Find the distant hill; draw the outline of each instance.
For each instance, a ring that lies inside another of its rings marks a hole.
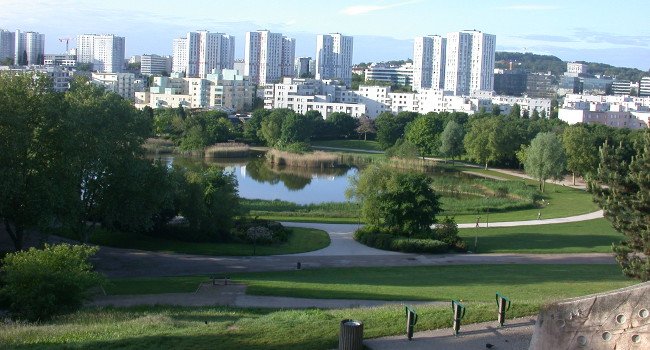
[[[495,68],[510,69],[510,62],[513,62],[512,68],[519,68],[528,70],[532,72],[550,72],[555,75],[562,75],[566,70],[566,62],[555,56],[549,55],[541,55],[530,53],[506,52],[495,52]],[[650,76],[650,72],[645,72],[635,68],[631,68],[617,67],[601,63],[578,61],[588,65],[588,72],[591,74],[600,74],[614,77],[621,80],[638,81],[645,76]]]

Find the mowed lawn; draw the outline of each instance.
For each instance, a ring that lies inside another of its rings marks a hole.
[[[318,148],[319,146],[324,147],[343,148],[352,150],[369,151],[382,151],[381,147],[377,141],[351,140],[325,140],[321,141],[311,141],[312,146]]]
[[[622,234],[613,229],[610,222],[603,218],[578,222],[532,226],[480,228],[459,229],[459,235],[465,240],[470,251],[481,253],[539,253],[543,254],[552,253],[612,253],[612,243],[617,243],[625,238]],[[477,244],[477,249],[475,249],[475,241]]]
[[[253,256],[253,245],[241,243],[186,242],[177,240],[142,235],[111,232],[98,230],[91,237],[91,243],[105,246],[163,252],[190,254],[224,256]],[[256,245],[255,250],[255,255],[273,255],[298,253],[317,250],[326,247],[330,244],[330,237],[325,231],[306,228],[289,228],[292,232],[287,242],[268,245]]]

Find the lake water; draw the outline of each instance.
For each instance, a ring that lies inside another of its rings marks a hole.
[[[175,163],[185,167],[192,168],[204,167],[211,164],[217,165],[232,173],[236,176],[239,186],[239,194],[241,198],[252,199],[280,200],[303,204],[330,202],[346,202],[345,191],[349,184],[348,178],[357,174],[357,169],[353,167],[318,169],[312,169],[281,167],[273,167],[266,163],[263,157],[227,160],[221,159],[207,159],[172,156],[162,156],[158,158],[170,166]]]

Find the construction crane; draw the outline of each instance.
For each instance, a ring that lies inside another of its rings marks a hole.
[[[65,53],[68,54],[69,52],[69,41],[73,39],[69,38],[60,38],[58,39],[61,43],[65,42],[66,46],[66,50]]]

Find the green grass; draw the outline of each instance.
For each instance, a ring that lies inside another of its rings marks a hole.
[[[381,151],[382,150],[377,141],[351,140],[327,140],[323,141],[311,141],[312,146],[317,146],[339,148],[343,148],[360,150]]]
[[[15,349],[147,349],[173,348],[190,349],[203,348],[226,349],[336,349],[340,320],[350,318],[364,321],[364,338],[403,334],[404,316],[403,306],[326,310],[313,309],[301,310],[267,310],[220,307],[168,307],[157,306],[129,308],[91,308],[41,324],[0,323],[0,348]],[[534,315],[543,303],[553,300],[604,291],[631,285],[634,281],[623,278],[616,265],[460,265],[451,266],[330,269],[238,274],[236,278],[249,284],[249,291],[256,294],[327,298],[349,298],[411,300],[439,300],[462,299],[467,309],[463,324],[494,320],[494,292],[499,291],[511,298],[513,303],[507,318]],[[450,307],[446,306],[416,306],[419,318],[416,330],[451,327]],[[114,280],[115,285],[135,285],[138,281],[155,285],[148,290],[167,291],[204,280],[205,277],[169,277],[158,279],[128,279]]]
[[[126,349],[130,350],[151,349],[225,349],[272,350],[335,349],[338,343],[339,322],[344,319],[356,319],[364,322],[364,339],[404,333],[404,306],[326,310],[313,309],[295,310],[246,309],[223,307],[157,307],[87,309],[43,324],[0,323],[0,349]],[[416,308],[420,316],[415,331],[451,327],[451,317],[449,307],[422,306]],[[466,304],[468,310],[462,322],[470,323],[494,320],[495,308],[492,302],[488,304]],[[534,306],[514,303],[508,314],[509,318],[535,314],[538,309]]]
[[[186,242],[170,239],[134,234],[119,233],[97,230],[91,237],[91,243],[106,246],[164,252],[191,254],[227,256],[250,256],[253,252],[252,244],[234,243],[203,243]],[[292,232],[287,242],[279,244],[267,245],[256,245],[256,255],[273,255],[298,253],[321,249],[328,246],[330,242],[328,234],[321,230],[302,228],[289,228]]]
[[[623,240],[624,236],[612,228],[610,223],[604,218],[571,223],[497,228],[471,228],[459,230],[459,235],[466,240],[468,249],[474,251],[475,237],[478,237],[478,253],[485,253],[589,253],[612,253],[611,244]]]

